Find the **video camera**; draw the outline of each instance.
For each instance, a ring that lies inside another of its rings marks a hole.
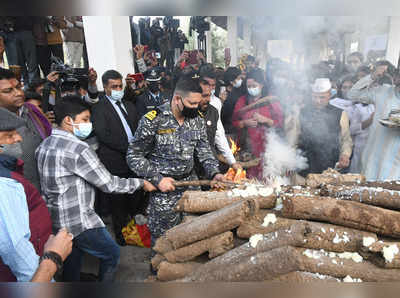
[[[210,30],[210,23],[205,20],[206,16],[192,16],[190,19],[190,25],[189,32],[191,37],[192,35],[192,31],[194,30],[198,32],[200,36],[201,35],[204,35],[205,32]]]
[[[59,73],[59,81],[61,92],[68,91],[74,91],[78,90],[82,88],[87,90],[88,86],[88,74],[86,69],[82,68],[73,68],[68,65],[63,63],[60,58],[53,56],[51,58],[52,63],[51,66],[51,71]]]
[[[164,27],[168,28],[166,29],[171,29],[176,31],[180,26],[180,21],[179,19],[175,19],[171,16],[165,16],[163,20]]]

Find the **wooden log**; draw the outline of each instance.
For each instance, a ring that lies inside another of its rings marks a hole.
[[[164,257],[166,258],[168,262],[173,263],[181,262],[185,262],[189,261],[202,254],[208,251],[210,259],[222,254],[228,251],[234,247],[233,240],[233,233],[229,231],[224,233],[210,238],[196,242],[184,247],[165,253]]]
[[[301,187],[303,186],[288,186],[283,189],[282,193],[293,194],[311,195],[316,196],[320,195],[320,189],[312,188],[307,186]]]
[[[166,259],[163,255],[159,254],[156,254],[151,260],[151,264],[154,270],[158,270],[160,263],[166,260]]]
[[[363,260],[361,262],[350,259],[341,258],[336,255],[335,257],[331,257],[329,252],[322,252],[318,250],[309,250],[302,248],[293,248],[296,252],[299,267],[298,270],[327,275],[339,278],[343,278],[347,276],[354,278],[360,279],[365,282],[385,282],[400,281],[400,270],[394,269],[389,270],[380,268],[367,261]]]
[[[231,191],[225,191],[221,192],[209,191],[208,192],[202,191],[186,191],[183,195],[181,199],[176,203],[174,210],[178,212],[203,213],[218,210],[239,201],[243,200],[245,197],[236,195]],[[261,208],[274,208],[276,201],[276,194],[265,196],[250,196],[246,199],[253,199],[258,201]]]
[[[200,216],[198,215],[187,215],[183,217],[182,222],[183,223],[185,223],[195,219]]]
[[[400,212],[385,209],[360,203],[349,201],[343,201],[328,197],[285,196],[283,199],[283,206],[282,213],[284,217],[296,219],[306,219],[327,222],[361,230],[368,231],[381,235],[385,235],[391,237],[400,237]]]
[[[304,235],[306,231],[306,222],[302,221],[297,221],[299,222],[288,228],[283,228],[271,233],[264,235],[262,239],[257,243],[256,247],[252,247],[248,242],[240,246],[235,248],[220,256],[213,259],[199,267],[198,269],[181,281],[197,281],[217,270],[220,268],[224,268],[233,264],[238,264],[243,259],[258,254],[269,251],[273,249],[290,245],[301,245],[304,239]]]
[[[366,181],[365,176],[357,174],[341,174],[333,169],[329,169],[320,174],[311,174],[307,175],[306,181],[306,185],[310,187],[315,188],[319,187],[324,184],[339,185],[345,183],[362,183]]]
[[[343,182],[343,185],[349,185],[349,186],[353,185],[357,185],[361,187],[384,188],[383,189],[391,190],[400,191],[400,181],[369,181],[361,183]]]
[[[194,180],[192,181],[176,181],[173,183],[175,187],[188,187],[192,186],[196,187],[201,186],[211,186],[212,182],[212,180]],[[225,182],[219,182],[220,184],[225,185],[227,186],[225,187],[235,187],[240,186],[243,184],[227,181],[223,181]]]
[[[314,273],[298,271],[297,271],[279,276],[273,279],[273,281],[296,283],[318,282],[342,282],[342,280],[331,276]]]
[[[318,250],[310,250],[302,248],[297,248],[289,246],[277,248],[240,259],[238,263],[230,264],[226,266],[219,266],[212,271],[205,274],[198,275],[193,279],[194,274],[198,269],[180,281],[195,281],[199,282],[214,281],[255,281],[272,280],[280,276],[297,271],[301,271],[321,274],[339,278],[344,278],[349,275],[354,279],[360,279],[367,282],[387,282],[400,281],[400,270],[396,269],[389,270],[380,268],[364,260],[359,260],[347,259],[336,256],[331,258],[330,253]]]
[[[196,219],[176,226],[169,230],[161,237],[155,243],[154,250],[162,254],[164,254],[170,251],[190,244],[222,233],[234,229],[247,219],[255,214],[259,208],[257,201],[249,199],[241,201],[235,203],[219,210],[200,216]]]
[[[297,220],[289,219],[277,216],[276,217],[276,223],[271,223],[267,226],[262,226],[264,218],[260,219],[256,218],[253,218],[249,220],[244,222],[238,227],[237,232],[237,237],[247,239],[256,234],[267,234],[283,228],[288,228],[293,224],[297,222]]]
[[[360,250],[360,254],[366,259],[372,263],[382,268],[391,269],[395,268],[400,270],[400,242],[381,240],[376,241],[368,246],[362,246]]]
[[[317,249],[318,248],[331,251],[338,252],[352,251],[353,252],[358,251],[364,237],[370,237],[377,240],[376,234],[349,228],[324,223],[310,222],[306,222],[306,231],[304,234],[304,243],[297,244],[293,243],[292,246],[298,246]],[[266,227],[262,226],[263,221],[255,217],[238,227],[237,232],[238,237],[245,238],[249,238],[255,234],[267,234],[283,228],[288,228],[294,224],[296,224],[300,221],[293,219],[289,219],[278,216],[276,216],[277,221],[273,224],[271,223]]]
[[[206,273],[202,272],[199,273],[198,270],[208,264],[206,264],[201,266],[183,279],[178,281],[191,282],[230,281],[258,281],[271,280],[276,277],[298,270],[296,255],[291,252],[294,248],[288,246],[273,249],[266,252],[262,252],[249,256],[241,258],[237,263],[229,263],[223,266],[216,266]]]
[[[381,207],[396,210],[400,210],[400,191],[391,190],[387,190],[382,188],[366,187],[362,186],[346,186],[324,185],[321,189],[321,195],[325,196],[336,197],[342,199],[354,201]]]
[[[299,221],[286,228],[281,228],[274,232],[263,235],[262,239],[257,244],[255,248],[246,243],[220,256],[201,266],[193,275],[188,277],[194,280],[199,276],[206,275],[220,267],[228,266],[230,264],[236,264],[243,258],[284,246],[292,246],[326,250],[340,253],[345,252],[357,252],[362,241],[363,237],[369,237],[377,239],[375,234],[333,225],[314,222],[303,221]]]
[[[157,273],[157,279],[161,281],[171,281],[179,279],[184,277],[192,272],[202,264],[194,262],[182,263],[169,263],[165,261],[164,261],[160,263],[158,272]]]

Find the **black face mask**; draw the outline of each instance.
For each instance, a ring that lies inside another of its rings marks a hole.
[[[182,115],[186,118],[190,118],[192,119],[197,117],[198,115],[198,108],[189,108],[184,105],[182,100],[181,98],[181,102],[183,106],[183,110],[181,111]]]
[[[151,93],[152,92],[154,94],[159,92],[160,90],[159,85],[158,83],[154,84],[156,83],[150,83],[148,87]]]

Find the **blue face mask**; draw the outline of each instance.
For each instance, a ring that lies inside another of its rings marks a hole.
[[[122,89],[121,91],[115,90],[111,90],[111,98],[116,101],[121,101],[124,95],[124,91]]]
[[[91,122],[87,123],[83,123],[75,124],[72,122],[73,130],[74,135],[80,139],[85,139],[91,134],[92,130],[92,124]]]

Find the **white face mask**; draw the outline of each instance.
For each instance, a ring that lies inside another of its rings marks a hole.
[[[261,88],[257,87],[253,88],[248,88],[248,92],[251,96],[255,97],[260,95],[261,93]]]
[[[233,85],[234,88],[238,88],[241,87],[242,83],[242,79],[238,79],[240,80],[235,81]]]
[[[212,89],[211,92],[211,96],[214,96],[215,92],[215,89]]]
[[[85,139],[91,134],[92,130],[92,124],[91,122],[87,123],[83,123],[75,124],[72,122],[73,130],[74,135],[80,139]]]
[[[117,90],[112,90],[111,93],[111,98],[116,101],[121,101],[124,95],[124,91],[122,89],[121,91]]]

